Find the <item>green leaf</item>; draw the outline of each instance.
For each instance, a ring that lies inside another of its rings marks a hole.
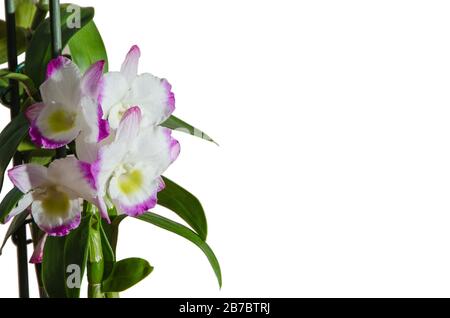
[[[34,82],[37,87],[44,81],[46,72],[47,65],[51,58],[51,44],[50,23],[49,19],[47,19],[39,25],[34,34],[26,52],[25,67],[25,72]],[[61,23],[62,43],[62,47],[65,47],[71,38],[92,20],[94,16],[94,9],[90,7],[80,8],[80,24],[81,28],[72,27],[73,17],[73,11],[67,12],[67,4],[61,6]]]
[[[1,203],[0,204],[0,223],[5,223],[7,217],[11,211],[11,210],[17,206],[18,201],[22,198],[24,194],[18,189],[14,187],[14,188],[9,191],[3,199]]]
[[[84,273],[86,266],[88,254],[88,247],[89,225],[91,220],[92,214],[83,218],[80,223],[79,227],[69,233],[66,238],[64,248],[64,264],[65,282],[70,279],[69,275],[73,272],[67,272],[68,266],[74,264],[79,266],[80,270],[80,284]],[[65,283],[65,290],[67,298],[79,298],[80,292],[80,288],[75,287],[70,289],[68,285],[69,284]]]
[[[111,273],[114,266],[115,261],[115,257],[114,252],[111,246],[108,238],[102,226],[101,229],[101,236],[102,248],[104,263],[104,270],[103,277],[107,278]]]
[[[158,193],[158,204],[167,208],[174,212],[189,224],[199,235],[202,240],[206,240],[207,234],[207,220],[202,206],[200,202],[196,197],[186,190],[169,179],[164,177],[163,178],[166,188]]]
[[[31,27],[35,13],[37,9],[36,5],[34,0],[15,0],[16,14],[15,13],[16,22],[16,26],[18,26],[27,29]]]
[[[161,124],[161,126],[174,130],[183,132],[200,138],[214,143],[217,145],[217,143],[210,137],[205,133],[189,124],[178,118],[172,115],[166,121]]]
[[[105,60],[104,72],[108,71],[108,61],[107,54],[103,40],[93,20],[88,23],[88,24],[72,37],[68,43],[68,45],[72,59],[77,65],[81,71],[83,73],[94,63],[100,60]]]
[[[79,298],[80,289],[76,287],[70,289],[67,283],[73,281],[70,275],[74,273],[68,266],[72,264],[78,265],[80,269],[80,284],[85,270],[88,256],[88,246],[89,227],[91,222],[92,214],[82,218],[79,227],[72,231],[66,236],[60,237],[48,236],[44,248],[44,252],[42,264],[42,281],[47,294],[52,298]]]
[[[7,167],[16,152],[18,146],[22,140],[26,135],[28,131],[29,124],[23,113],[21,113],[12,120],[4,129],[0,134],[0,191],[1,191],[3,183],[4,174]]]
[[[16,46],[18,55],[22,54],[26,50],[28,43],[28,33],[26,29],[20,27],[16,27]],[[0,64],[7,62],[7,53],[6,22],[0,19]]]
[[[42,280],[45,290],[50,298],[66,298],[66,277],[64,259],[64,251],[66,240],[66,236],[60,237],[48,236],[45,243],[43,255],[42,268]]]
[[[151,212],[146,212],[146,213],[138,217],[137,218],[179,235],[190,241],[195,244],[201,249],[208,259],[214,271],[218,281],[220,288],[222,285],[222,279],[220,265],[217,259],[212,250],[205,241],[204,241],[194,232],[185,226],[166,218]]]
[[[102,286],[102,292],[120,292],[125,290],[131,287],[139,282],[146,277],[151,273],[153,269],[147,261],[143,259],[139,258],[128,258],[116,262],[110,275],[107,279],[103,281]]]
[[[29,151],[23,154],[23,156],[26,161],[26,162],[39,164],[40,165],[45,165],[49,164],[56,155],[56,151],[51,149],[39,149],[35,150]]]
[[[2,244],[0,248],[0,254],[1,256],[4,247],[9,238],[23,225],[25,221],[29,214],[27,213],[20,213],[14,218],[9,227],[7,231]]]

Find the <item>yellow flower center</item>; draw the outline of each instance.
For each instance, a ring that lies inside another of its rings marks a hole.
[[[51,216],[59,216],[63,218],[68,216],[70,208],[70,200],[67,194],[58,190],[54,187],[48,187],[45,194],[42,199],[42,207],[45,213]]]
[[[118,183],[120,190],[124,193],[128,195],[134,193],[140,189],[143,183],[143,178],[142,173],[138,170],[132,170],[128,172],[121,175],[118,179]]]
[[[55,110],[48,118],[48,123],[49,127],[52,132],[57,133],[65,132],[70,130],[75,126],[76,114],[77,113],[70,112],[63,110]]]

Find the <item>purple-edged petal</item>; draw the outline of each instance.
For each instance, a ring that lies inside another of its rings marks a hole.
[[[94,100],[98,100],[99,96],[103,89],[103,73],[105,61],[101,60],[91,65],[89,69],[86,71],[81,80],[81,88],[83,93],[88,96]]]
[[[29,133],[31,139],[38,147],[49,149],[54,149],[68,144],[76,138],[80,132],[80,120],[78,111],[68,109],[59,104],[49,104],[42,107],[42,105],[36,106],[39,111],[32,109],[29,114],[30,118],[37,113],[37,115],[31,123]]]
[[[165,136],[166,136],[166,140],[169,150],[169,157],[170,163],[172,163],[178,158],[181,148],[180,150],[180,145],[178,141],[174,138],[172,136],[172,130],[171,130],[167,128],[163,128]]]
[[[82,207],[82,200],[76,199],[70,200],[69,195],[56,189],[57,190],[51,190],[50,193],[41,195],[41,200],[35,200],[32,205],[32,215],[34,220],[38,227],[51,236],[65,236],[72,230],[78,227],[80,223]]]
[[[56,76],[56,74],[62,70],[64,66],[64,64],[68,63],[68,59],[66,57],[62,56],[58,56],[58,57],[51,60],[50,61],[47,66],[46,73],[46,78],[48,79],[52,77]]]
[[[133,105],[140,105],[143,115],[143,123],[145,126],[152,125],[157,125],[163,122],[171,115],[175,108],[175,98],[170,85],[167,80],[159,78],[148,73],[144,73],[136,77],[132,83],[128,94],[124,100],[124,104]]]
[[[40,90],[43,101],[46,105],[53,103],[58,103],[70,107],[76,107],[79,105],[79,101],[81,97],[81,89],[80,85],[81,81],[81,75],[79,70],[75,63],[74,63],[69,59],[63,56],[59,56],[49,62],[47,69],[47,80],[40,86]]]
[[[165,79],[163,79],[162,82],[163,86],[165,89],[167,96],[167,106],[168,104],[170,114],[174,112],[175,108],[175,97],[173,92],[172,91],[172,85]]]
[[[33,264],[38,264],[42,263],[43,255],[44,248],[46,240],[48,235],[46,234],[44,234],[40,240],[39,240],[34,249],[34,251],[31,257],[29,262]]]
[[[109,136],[109,126],[107,121],[102,118],[103,116],[101,105],[96,102],[92,99],[88,97],[82,98],[82,109],[80,119],[80,128],[82,132],[79,137],[83,139],[86,143],[94,143],[99,142]]]
[[[41,165],[31,163],[27,164],[19,165],[14,167],[8,171],[8,175],[11,181],[18,189],[24,193],[31,191],[33,189],[43,185],[48,182],[47,168]]]
[[[109,136],[110,132],[110,127],[108,121],[105,119],[103,119],[103,110],[100,103],[99,104],[97,108],[97,113],[98,131],[97,142],[99,142],[105,139]]]
[[[134,47],[133,45],[127,54],[127,55],[121,67],[121,72],[129,83],[131,83],[137,75],[138,70],[138,66],[140,55],[140,50],[138,46],[134,44]]]
[[[125,141],[128,143],[132,142],[138,135],[140,127],[141,119],[142,117],[140,107],[135,106],[128,109],[124,114],[120,123],[117,131],[116,140],[121,141]]]
[[[109,188],[109,194],[113,203],[118,210],[118,214],[126,214],[130,216],[139,216],[155,206],[157,202],[157,193],[163,189],[164,189],[165,185],[163,181],[160,177],[153,180],[146,178],[144,169],[142,179],[142,184],[135,183],[134,185],[125,185],[130,182],[129,176],[125,175],[114,177],[111,180]],[[134,173],[132,170],[128,173]]]

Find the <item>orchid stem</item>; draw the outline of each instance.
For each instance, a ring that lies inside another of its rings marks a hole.
[[[104,261],[102,248],[101,235],[101,222],[100,217],[98,211],[94,208],[92,209],[94,210],[89,231],[89,252],[87,266],[88,288],[88,298],[105,298],[105,294],[101,290],[101,285],[103,280],[104,268]]]
[[[19,283],[19,298],[29,298],[28,266],[26,230],[26,226],[24,223],[14,234],[17,244],[18,277]],[[14,0],[5,0],[6,25],[7,31],[7,47],[8,65],[9,71],[16,72],[17,66],[16,28],[15,15],[15,5]],[[10,80],[9,83],[11,95],[10,112],[12,118],[16,117],[20,113],[19,84],[16,80]],[[22,159],[18,151],[13,157],[13,164],[17,165],[22,163]]]
[[[61,24],[60,17],[60,0],[50,0],[50,4],[49,8],[50,12],[51,37],[52,41],[52,53],[53,59],[57,57],[61,54],[62,48]]]

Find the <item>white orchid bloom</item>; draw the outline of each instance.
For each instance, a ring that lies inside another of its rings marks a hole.
[[[142,113],[142,121],[144,126],[157,125],[165,121],[171,115],[175,108],[175,100],[174,95],[171,91],[171,86],[167,80],[156,77],[148,73],[138,74],[138,64],[140,56],[140,49],[135,45],[129,51],[122,65],[120,72],[110,72],[105,74],[104,79],[104,86],[101,103],[103,108],[104,118],[108,119],[111,128],[117,129],[121,119],[126,110],[138,104]]]
[[[161,175],[178,156],[180,149],[179,143],[171,135],[171,130],[157,126],[144,127],[141,125],[142,115],[139,107],[135,106],[126,110],[115,134],[101,144],[98,149],[96,159],[92,162],[92,151],[84,151],[90,147],[77,148],[77,154],[82,161],[91,161],[91,182],[97,191],[98,204],[104,218],[108,219],[107,206],[114,205],[119,213],[134,216],[139,215],[154,207],[157,201],[157,193],[165,187]]]
[[[17,206],[11,211],[7,218],[8,220],[20,213],[26,213],[28,207],[31,205],[31,214],[36,224],[49,235],[54,236],[63,236],[68,234],[71,230],[77,228],[80,222],[83,203],[83,199],[95,203],[95,192],[88,182],[84,175],[86,164],[79,161],[72,156],[66,158],[53,161],[48,168],[37,164],[25,164],[14,167],[8,171],[8,175],[12,182],[24,195],[19,201]]]
[[[32,140],[36,145],[42,148],[53,149],[66,145],[76,138],[82,138],[89,142],[97,142],[108,136],[109,128],[106,121],[102,119],[103,114],[100,104],[100,92],[102,88],[104,61],[95,62],[82,77],[77,66],[68,58],[60,56],[48,62],[47,71],[47,80],[39,87],[43,102],[34,104],[27,108],[26,115],[31,124],[29,133]]]

